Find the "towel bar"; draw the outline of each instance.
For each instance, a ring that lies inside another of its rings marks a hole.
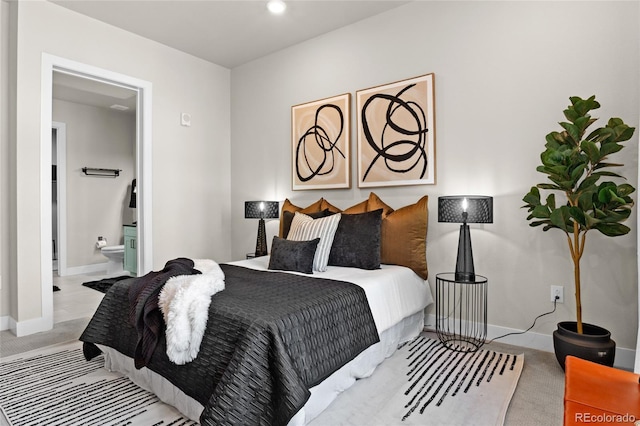
[[[83,166],[82,171],[88,176],[97,176],[110,177],[114,177],[114,178],[119,176],[121,170],[117,169],[96,168],[84,167]]]

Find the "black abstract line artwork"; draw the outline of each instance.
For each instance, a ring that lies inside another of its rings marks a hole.
[[[434,183],[434,152],[435,137],[434,132],[433,73],[425,76],[364,90],[358,92],[358,142],[359,186],[383,186]]]
[[[312,179],[316,176],[327,175],[334,171],[336,153],[343,158],[347,158],[337,145],[339,139],[344,130],[344,119],[342,111],[338,106],[330,104],[325,104],[316,109],[314,124],[299,138],[296,150],[296,173],[300,181],[306,182]],[[339,120],[338,133],[332,138],[325,128],[319,123],[319,117],[323,114],[323,110],[328,108],[333,110],[338,114]],[[322,154],[322,159],[318,162],[311,159],[308,152],[309,148],[308,143],[319,149]],[[307,174],[303,175],[299,167],[303,161],[306,166]]]
[[[395,95],[377,94],[370,97],[363,106],[361,116],[363,130],[367,143],[377,153],[364,173],[363,180],[367,178],[368,174],[379,159],[383,159],[387,169],[396,173],[405,173],[420,167],[420,179],[424,178],[427,168],[428,159],[426,151],[426,134],[429,130],[426,126],[426,116],[424,111],[416,102],[405,102],[402,98],[403,93],[416,86],[412,84],[405,87]],[[367,110],[369,105],[376,100],[383,100],[389,103],[384,117],[385,123],[382,131],[376,138],[372,135],[367,117]],[[394,121],[394,116],[401,110],[405,112],[415,121],[410,124],[416,125],[413,130]],[[387,142],[386,137],[389,129],[407,137],[407,139],[393,139]],[[402,167],[401,165],[410,160],[413,162]],[[392,153],[400,148],[401,152],[397,154]],[[409,139],[412,135],[416,140]]]
[[[349,118],[349,105],[350,93],[292,107],[292,125],[293,189],[319,189],[346,188],[350,187],[349,164],[349,139],[350,135]]]

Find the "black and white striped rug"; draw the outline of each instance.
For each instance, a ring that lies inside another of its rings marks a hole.
[[[13,426],[41,425],[102,425],[196,425],[198,424],[184,417],[175,409],[161,402],[155,395],[140,388],[121,375],[103,369],[104,359],[100,356],[89,362],[84,359],[80,342],[72,342],[2,359],[0,363],[0,407],[5,417]]]
[[[522,354],[516,355],[497,352],[484,347],[474,353],[462,353],[446,349],[437,339],[430,338],[431,334],[424,334],[412,342],[404,345],[380,365],[370,377],[357,381],[309,426],[362,425],[373,426],[476,425],[483,426],[502,425],[512,397],[520,377],[524,361]]]
[[[316,419],[318,424],[381,425],[501,425],[523,368],[524,356],[508,354],[482,349],[474,353],[464,353],[448,350],[437,340],[421,336],[414,341],[405,345],[379,367],[371,377],[359,381],[345,393],[356,392],[364,396],[365,406],[354,406],[352,398],[343,408],[339,399],[331,405],[336,408]],[[12,425],[184,425],[193,426],[198,424],[186,418],[177,411],[117,373],[112,373],[103,368],[104,361],[101,355],[89,363],[83,358],[80,341],[0,359],[0,408]]]
[[[472,353],[449,350],[437,340],[422,336],[401,349],[406,360],[405,376],[406,382],[398,399],[403,424],[446,424],[457,425],[461,424],[496,425],[503,424],[505,414],[523,368],[524,356],[504,353],[481,349]]]

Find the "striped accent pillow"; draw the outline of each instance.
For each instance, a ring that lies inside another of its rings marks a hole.
[[[334,237],[336,231],[341,217],[340,213],[335,214],[327,217],[315,219],[302,213],[295,212],[287,239],[297,241],[309,241],[320,237],[320,241],[316,249],[313,265],[313,270],[321,272],[326,271],[329,257]]]

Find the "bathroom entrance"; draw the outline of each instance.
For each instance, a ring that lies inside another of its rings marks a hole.
[[[137,91],[55,71],[53,75],[53,136],[57,136],[60,127],[64,125],[66,137],[52,140],[52,171],[56,170],[57,182],[65,182],[52,187],[52,251],[57,260],[54,270],[60,276],[104,273],[111,276],[127,274],[123,268],[124,246],[124,227],[136,222],[136,203],[132,204],[133,182],[136,178],[136,135]],[[62,208],[65,214],[57,214]]]
[[[54,233],[52,206],[52,169],[53,161],[52,142],[54,74],[59,73],[75,77],[79,80],[125,89],[135,92],[135,142],[132,149],[134,157],[134,177],[137,181],[137,208],[133,210],[134,219],[137,224],[137,242],[136,246],[137,274],[142,275],[150,271],[152,267],[151,214],[152,199],[151,188],[151,125],[152,107],[151,98],[152,86],[150,82],[111,71],[45,53],[42,57],[41,90],[42,96],[41,101],[42,117],[40,139],[41,161],[40,200],[40,223],[41,245],[40,256],[42,315],[40,320],[30,323],[32,330],[43,331],[51,329],[53,322],[53,249]],[[64,246],[63,230],[60,221],[63,216],[61,199],[63,191],[62,176],[60,163],[61,157],[57,156],[57,168],[58,238],[56,238],[56,254],[58,258],[58,273],[62,273],[62,265]],[[99,167],[94,164],[83,164],[73,168],[67,163],[67,174],[80,173],[83,167]],[[67,236],[76,228],[76,223],[67,220],[68,225]],[[91,235],[91,247],[95,253],[97,235]],[[94,181],[92,192],[99,193],[102,188]],[[69,273],[69,253],[71,245],[67,243],[67,273]],[[81,200],[75,203],[67,202],[68,207],[85,202]],[[92,137],[85,135],[79,139],[88,140]],[[126,185],[125,192],[131,184],[130,180]],[[84,272],[71,270],[74,274]],[[71,192],[67,187],[67,194]],[[59,142],[59,133],[56,138]],[[116,168],[119,166],[106,166]]]

